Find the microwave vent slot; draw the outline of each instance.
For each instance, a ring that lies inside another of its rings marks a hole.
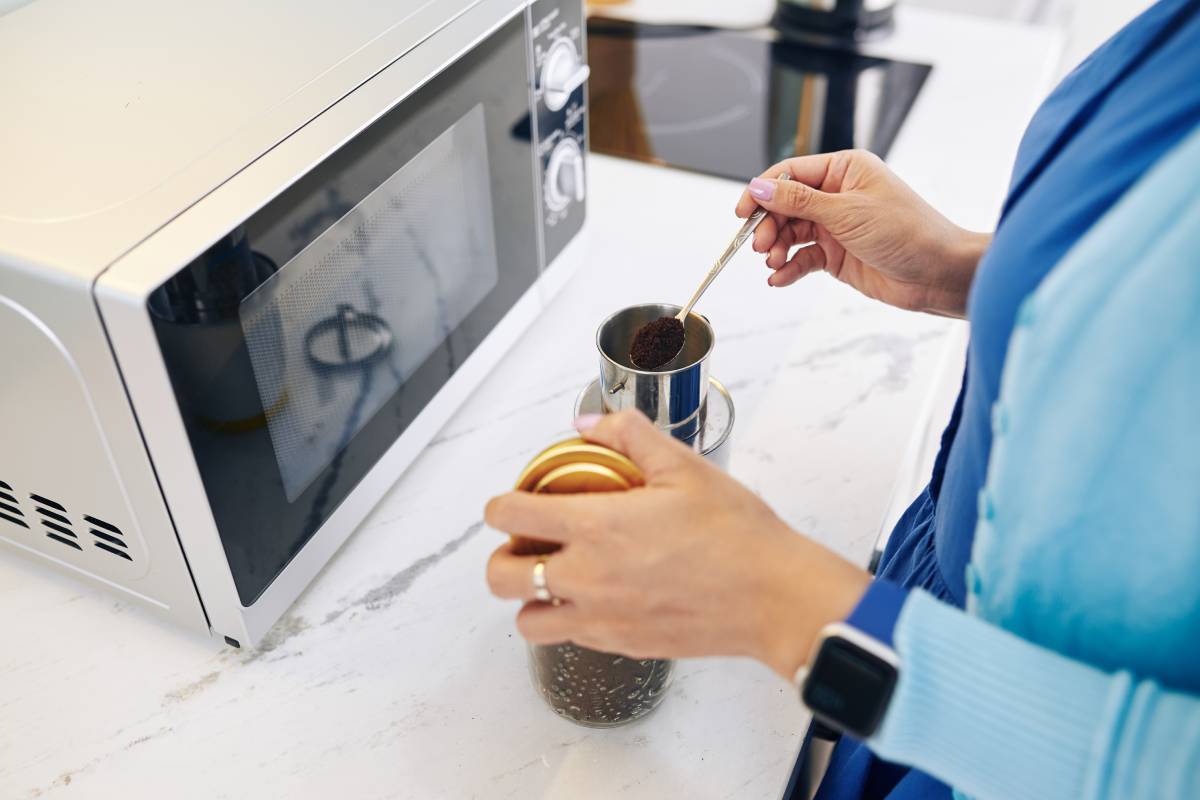
[[[0,525],[11,524],[27,530],[40,525],[48,539],[83,554],[92,553],[105,559],[111,556],[127,562],[135,562],[130,544],[121,528],[105,519],[88,514],[82,516],[83,524],[78,527],[87,527],[87,535],[77,532],[77,527],[68,509],[62,502],[40,494],[31,493],[27,496],[33,502],[34,514],[27,514],[18,498],[18,492],[8,482],[0,481]],[[90,540],[92,548],[86,547]]]
[[[31,494],[30,496],[34,501],[40,505],[52,508],[62,512],[66,511],[65,507],[56,501],[49,499],[37,494]]]
[[[106,521],[86,514],[83,519],[90,525],[89,532],[94,537],[93,546],[101,550],[132,562],[132,557],[127,552],[128,546],[124,539],[124,535],[118,527]]]
[[[28,529],[29,525],[25,520],[25,515],[10,485],[4,481],[0,481],[0,519],[22,528]]]
[[[82,547],[78,542],[78,537],[72,528],[66,509],[61,503],[37,494],[30,494],[30,499],[34,501],[35,507],[46,536],[50,539],[78,551],[82,551]]]

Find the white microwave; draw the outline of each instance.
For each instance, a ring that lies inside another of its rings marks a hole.
[[[0,17],[0,251],[0,549],[99,584],[178,623],[243,647],[260,640],[560,286],[579,256],[585,211],[586,79],[585,35],[581,0],[429,0],[411,3],[344,0],[338,2],[117,0],[100,4],[37,0]]]

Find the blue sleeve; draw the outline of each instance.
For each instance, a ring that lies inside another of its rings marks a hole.
[[[907,590],[888,580],[876,579],[871,584],[846,620],[847,624],[894,648],[893,638],[894,630],[908,594]]]
[[[916,767],[979,800],[1059,798],[1180,800],[1200,798],[1200,590],[1195,578],[1200,569],[1200,452],[1197,448],[1196,397],[1200,396],[1200,190],[1200,131],[1199,126],[1088,233],[1029,300],[1010,346],[996,422],[997,432],[968,577],[970,615],[915,589],[903,604],[893,635],[901,673],[882,725],[866,743],[883,758]]]
[[[881,727],[867,743],[880,757],[921,769],[978,800],[1006,798],[1086,798],[1110,800],[1138,797],[1180,800],[1200,798],[1200,697],[1164,689],[1151,681],[1135,681],[1127,672],[1107,673],[1028,642],[939,601],[921,591],[913,591],[905,604],[895,631],[895,645],[901,661],[900,679]]]

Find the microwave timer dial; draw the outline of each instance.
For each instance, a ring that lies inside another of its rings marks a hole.
[[[583,62],[573,41],[565,36],[559,36],[554,39],[544,57],[541,76],[544,102],[548,110],[556,112],[564,108],[573,92],[587,80],[590,74],[590,68]]]
[[[537,143],[538,179],[541,189],[541,227],[544,243],[544,259],[548,266],[582,228],[586,217],[587,95],[588,66],[584,3],[579,0],[534,0],[528,11],[531,36],[529,56],[532,101],[536,110],[533,122],[533,133]]]
[[[585,196],[584,159],[579,143],[572,137],[565,137],[554,148],[546,165],[544,194],[546,206],[553,212],[561,212],[573,201],[582,202]]]

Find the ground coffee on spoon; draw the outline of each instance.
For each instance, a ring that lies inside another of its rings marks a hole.
[[[672,316],[663,316],[644,325],[635,333],[630,352],[630,358],[634,366],[646,370],[656,369],[670,361],[679,353],[683,346],[685,338],[684,323]]]

